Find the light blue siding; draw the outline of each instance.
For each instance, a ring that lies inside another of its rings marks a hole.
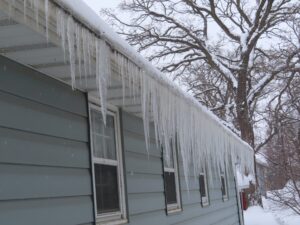
[[[166,215],[165,206],[163,178],[163,172],[161,156],[161,151],[156,147],[154,139],[154,132],[152,128],[151,133],[151,145],[148,155],[146,148],[143,132],[143,125],[142,120],[126,113],[122,113],[125,158],[126,168],[129,213],[130,225],[151,225],[155,224],[166,225],[200,225],[239,225],[238,211],[236,197],[234,179],[232,174],[228,175],[229,198],[226,202],[222,200],[221,185],[218,177],[214,177],[215,181],[209,186],[210,205],[205,207],[201,207],[200,200],[199,181],[192,176],[189,176],[189,190],[187,189],[183,174],[182,161],[179,157],[180,176],[182,203],[183,211],[172,215]]]
[[[93,200],[88,128],[88,113],[86,98],[84,94],[78,91],[74,91],[68,86],[0,56],[0,224],[6,225],[94,225],[93,210]],[[163,168],[160,149],[155,146],[153,126],[151,130],[151,145],[147,154],[143,131],[143,124],[141,119],[126,113],[122,112],[122,124],[123,146],[125,162],[126,186],[128,201],[129,225],[155,225],[239,225],[237,204],[233,174],[228,174],[229,200],[224,202],[221,193],[221,185],[218,177],[214,177],[214,185],[209,185],[210,205],[206,207],[201,207],[200,200],[199,182],[193,176],[189,176],[189,190],[187,189],[183,174],[182,161],[179,157],[181,192],[183,211],[172,215],[166,215],[163,174]]]
[[[0,225],[91,225],[93,221],[93,206],[92,195],[88,140],[88,125],[86,96],[82,93],[73,90],[68,86],[9,60],[0,56]]]

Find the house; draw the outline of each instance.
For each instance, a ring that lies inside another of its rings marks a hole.
[[[237,170],[237,177],[238,189],[240,193],[241,204],[243,209],[244,210],[248,210],[247,209],[250,205],[254,203],[255,199],[260,199],[261,201],[261,196],[267,197],[267,191],[266,176],[268,168],[268,165],[266,159],[261,155],[255,155],[256,161],[256,165],[257,177],[259,184],[258,188],[257,190],[256,180],[255,176],[252,174],[248,174],[247,176],[241,173],[240,170]],[[256,198],[257,193],[259,193],[260,197]],[[259,203],[262,204],[262,202]]]
[[[124,224],[137,225],[170,224],[237,225],[242,223],[235,181],[235,164],[237,163],[251,171],[253,167],[253,150],[218,121],[216,117],[165,77],[108,28],[95,13],[79,0],[0,0],[0,188],[0,225],[59,225]]]
[[[261,155],[256,155],[256,164],[257,176],[259,184],[259,193],[263,196],[267,197],[267,185],[266,178],[268,171],[268,167],[269,167],[266,159]]]
[[[255,178],[252,174],[248,174],[247,176],[243,174],[238,170],[237,171],[237,183],[240,196],[241,206],[243,210],[247,210],[251,202],[250,202],[255,192]]]

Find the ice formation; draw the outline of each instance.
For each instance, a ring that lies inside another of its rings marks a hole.
[[[187,178],[190,173],[199,174],[206,163],[209,178],[213,176],[212,171],[228,171],[228,164],[234,169],[237,162],[249,171],[253,171],[253,152],[250,146],[244,142],[227,128],[210,112],[193,98],[167,79],[156,69],[143,59],[123,41],[118,38],[93,12],[77,6],[68,0],[15,0],[24,4],[23,12],[25,17],[29,6],[34,13],[38,24],[39,14],[45,16],[46,36],[48,41],[50,19],[50,15],[55,15],[53,19],[56,23],[56,35],[60,38],[65,60],[70,64],[71,84],[74,89],[78,82],[86,82],[89,76],[95,75],[102,112],[105,118],[106,112],[107,91],[110,83],[111,71],[111,59],[117,64],[123,87],[123,96],[125,100],[125,87],[129,88],[131,98],[140,93],[146,143],[148,150],[150,131],[153,123],[156,143],[164,147],[167,159],[169,159],[171,146],[176,144],[183,161],[184,173],[187,183]],[[14,7],[15,1],[9,1],[10,8]],[[14,10],[9,10],[12,17]],[[99,25],[94,20],[100,20]],[[75,11],[78,17],[73,16]],[[85,21],[79,22],[83,17]]]

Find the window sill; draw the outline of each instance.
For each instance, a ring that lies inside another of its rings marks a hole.
[[[128,220],[127,219],[123,219],[110,221],[102,221],[98,219],[97,220],[96,224],[99,225],[119,225],[128,223]]]
[[[182,212],[182,208],[177,208],[173,209],[167,209],[167,214],[170,215],[177,214],[181,212]]]
[[[223,198],[223,202],[228,201],[230,199],[228,197],[224,197],[223,195],[222,200]]]
[[[202,207],[204,208],[209,207],[210,203],[209,205],[209,202],[204,202],[206,203],[201,203]]]

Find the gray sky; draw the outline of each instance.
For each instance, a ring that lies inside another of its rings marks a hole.
[[[120,0],[82,0],[85,2],[94,10],[98,13],[96,14],[98,14],[101,8],[114,8],[122,1]]]

